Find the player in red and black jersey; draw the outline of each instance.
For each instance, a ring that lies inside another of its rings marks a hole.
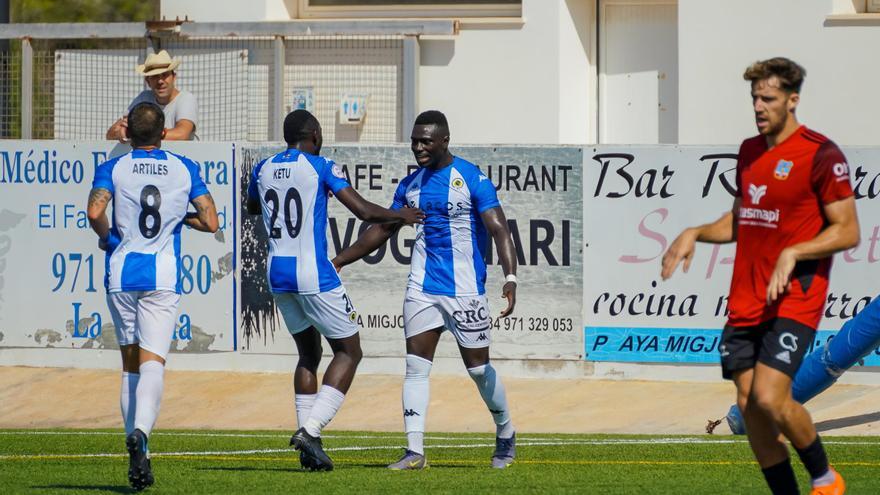
[[[720,350],[723,377],[734,381],[737,388],[737,401],[745,419],[750,445],[773,493],[798,493],[797,484],[781,434],[791,442],[812,478],[813,494],[842,494],[845,488],[842,478],[830,465],[808,411],[791,397],[791,382],[815,333],[824,308],[833,254],[859,244],[859,228],[846,158],[830,139],[797,123],[795,112],[805,71],[798,64],[782,57],[754,63],[743,75],[750,83],[758,135],[741,143],[737,168],[737,192],[732,210],[713,223],[684,230],[663,256],[661,277],[667,279],[681,262],[687,272],[697,241],[712,243],[738,242],[729,297],[729,318],[722,335]]]

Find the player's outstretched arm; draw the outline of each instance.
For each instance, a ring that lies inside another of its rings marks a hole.
[[[516,274],[517,264],[515,249],[504,213],[500,205],[485,211],[481,214],[481,218],[494,243],[497,247],[497,252],[505,277]],[[502,288],[502,298],[507,299],[508,305],[499,315],[505,318],[513,312],[516,302],[516,282],[508,280]]]
[[[358,260],[377,249],[389,239],[400,227],[400,223],[388,223],[372,225],[366,229],[356,242],[338,254],[332,261],[333,264],[338,272],[341,268]]]
[[[797,262],[824,258],[844,250],[857,246],[861,240],[854,196],[823,205],[823,211],[828,224],[816,237],[808,241],[793,245],[786,248],[781,252],[767,287],[767,305],[773,304],[790,286],[790,278]]]
[[[99,187],[91,188],[88,199],[87,214],[90,225],[101,241],[106,241],[109,235],[110,229],[110,225],[106,213],[107,206],[112,197],[112,195],[109,190]]]
[[[219,221],[214,200],[210,194],[202,194],[191,201],[197,211],[187,213],[184,219],[184,223],[193,228],[200,231],[212,233],[216,232],[219,227]]]
[[[740,198],[735,198],[732,211],[726,213],[713,223],[685,229],[673,242],[664,254],[661,267],[661,276],[663,280],[669,279],[683,260],[683,271],[687,274],[694,254],[696,242],[713,243],[717,244],[733,242],[736,238],[738,211],[741,202]]]
[[[425,215],[421,209],[404,207],[396,210],[388,209],[366,200],[352,187],[346,187],[336,192],[336,197],[359,219],[365,222],[374,223],[402,223],[407,225],[411,225],[417,223],[423,223]]]

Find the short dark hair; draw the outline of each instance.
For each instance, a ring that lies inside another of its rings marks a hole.
[[[414,125],[436,125],[448,134],[449,130],[448,122],[445,115],[441,112],[436,110],[428,110],[419,114],[415,121]]]
[[[774,76],[778,78],[781,89],[789,93],[800,92],[806,73],[805,69],[794,61],[784,57],[776,57],[756,62],[747,68],[743,75],[744,79],[753,82],[768,79]]]
[[[157,104],[150,102],[141,102],[134,106],[129,113],[127,125],[128,131],[132,146],[156,145],[161,141],[165,123],[164,112]]]
[[[307,139],[311,133],[319,129],[320,125],[317,119],[309,111],[302,109],[298,109],[288,114],[284,121],[283,127],[284,139],[288,145],[292,145]]]

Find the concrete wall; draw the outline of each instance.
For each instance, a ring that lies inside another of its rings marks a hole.
[[[590,116],[595,110],[589,101],[591,68],[589,58],[593,4],[592,0],[524,0],[523,6],[524,25],[482,29],[464,29],[453,40],[422,41],[419,110],[438,108],[449,116],[453,141],[471,143],[584,143],[590,141]]]
[[[827,22],[826,15],[844,12],[840,4],[830,0],[813,1],[791,0],[679,0],[679,99],[680,103],[679,138],[681,144],[736,143],[756,132],[752,114],[748,83],[741,78],[744,70],[752,61],[779,55],[791,58],[804,66],[807,72],[798,113],[801,121],[842,144],[877,144],[880,140],[876,118],[880,113],[880,99],[876,94],[880,72],[876,51],[880,37],[880,25],[844,25]]]
[[[296,10],[296,0],[249,0],[245,1],[237,0],[220,2],[215,0],[160,0],[160,16],[164,16],[166,19],[185,18],[198,22],[251,22],[289,20]]]

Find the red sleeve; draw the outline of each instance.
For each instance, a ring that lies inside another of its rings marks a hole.
[[[853,192],[850,181],[848,164],[841,150],[831,141],[821,144],[815,153],[811,173],[811,182],[812,188],[822,204],[827,204],[853,196]]]
[[[736,189],[737,187],[736,197],[742,197],[742,171],[762,155],[765,150],[761,145],[765,143],[762,136],[757,136],[743,141],[740,147],[738,154],[736,170]]]

